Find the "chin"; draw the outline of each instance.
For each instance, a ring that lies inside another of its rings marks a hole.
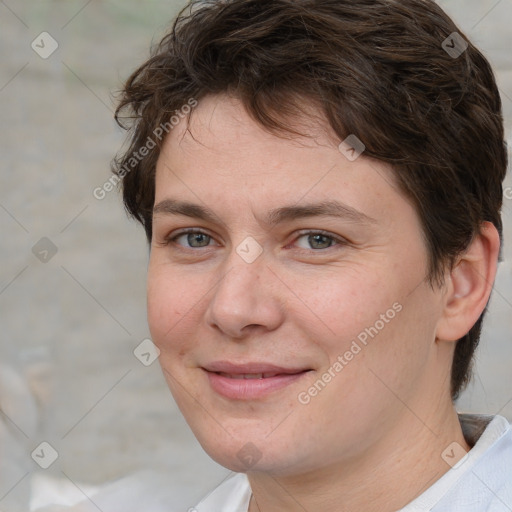
[[[222,438],[210,435],[202,436],[194,431],[196,437],[206,453],[216,462],[222,466],[232,471],[245,473],[252,472],[261,472],[276,476],[285,476],[301,470],[306,470],[306,466],[303,452],[297,451],[295,444],[290,444],[276,438],[272,444],[266,435],[252,435],[245,433],[240,436],[231,436],[225,431]]]

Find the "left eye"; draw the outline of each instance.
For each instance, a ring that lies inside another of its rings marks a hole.
[[[295,240],[300,249],[317,251],[323,249],[327,249],[334,245],[342,243],[342,241],[337,239],[333,236],[322,232],[314,231],[304,232],[298,236]],[[202,248],[210,246],[213,239],[211,236],[204,232],[191,230],[191,231],[182,232],[173,237],[169,238],[169,242],[174,242],[186,247],[193,248]],[[298,242],[302,240],[306,240],[306,246],[302,245],[302,247]],[[183,244],[178,241],[183,238],[187,241]]]
[[[301,239],[306,239],[306,243],[310,246],[308,247],[300,247],[306,249],[311,249],[315,250],[326,249],[337,243],[338,243],[336,239],[329,235],[319,232],[308,232],[310,233],[305,233],[298,237],[297,242]]]

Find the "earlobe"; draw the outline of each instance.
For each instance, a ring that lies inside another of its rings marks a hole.
[[[484,222],[481,226],[480,233],[476,235],[467,249],[459,258],[447,278],[445,300],[443,313],[437,327],[436,335],[438,339],[446,341],[456,341],[468,333],[471,328],[476,322],[487,305],[492,289],[496,273],[500,242],[499,235],[495,226],[489,222]]]

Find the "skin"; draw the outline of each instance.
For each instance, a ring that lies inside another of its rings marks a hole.
[[[338,149],[339,141],[317,114],[295,120],[298,127],[313,135],[291,140],[268,133],[250,117],[237,99],[221,95],[204,98],[195,109],[188,129],[183,121],[168,135],[157,164],[155,206],[170,198],[189,201],[212,210],[219,220],[211,221],[159,211],[155,213],[148,276],[148,320],[153,340],[160,350],[160,363],[173,396],[202,447],[214,460],[233,471],[247,472],[253,492],[249,512],[321,510],[325,512],[357,510],[391,512],[406,505],[451,468],[440,456],[453,441],[468,451],[450,395],[450,371],[455,341],[467,332],[486,305],[496,269],[499,239],[494,227],[486,223],[469,249],[446,274],[443,287],[433,287],[425,280],[428,258],[416,210],[396,186],[391,167],[363,155],[351,162]],[[203,366],[218,359],[236,362],[262,361],[312,370],[290,385],[259,399],[239,400],[224,398],[212,389]],[[272,226],[265,223],[267,212],[278,207],[337,200],[373,219],[365,222],[349,217],[316,216],[289,220]],[[298,394],[307,390],[350,348],[352,341],[398,302],[402,309],[306,404],[299,403]],[[235,250],[248,237],[256,239],[263,252],[253,263],[246,263]],[[207,234],[192,246],[186,234],[170,242],[184,228],[194,228]],[[236,454],[244,447],[254,452],[257,464],[249,465]],[[327,231],[332,238],[309,238],[300,230]]]

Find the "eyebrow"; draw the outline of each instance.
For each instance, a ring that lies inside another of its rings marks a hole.
[[[354,208],[338,201],[333,200],[301,205],[293,205],[277,208],[269,211],[266,216],[265,223],[272,227],[281,223],[294,220],[311,217],[327,216],[341,218],[355,223],[364,224],[377,224],[377,220]],[[177,200],[168,198],[163,200],[154,206],[153,211],[153,215],[180,215],[195,218],[214,223],[217,223],[225,226],[225,224],[213,211],[206,207],[186,201]]]

